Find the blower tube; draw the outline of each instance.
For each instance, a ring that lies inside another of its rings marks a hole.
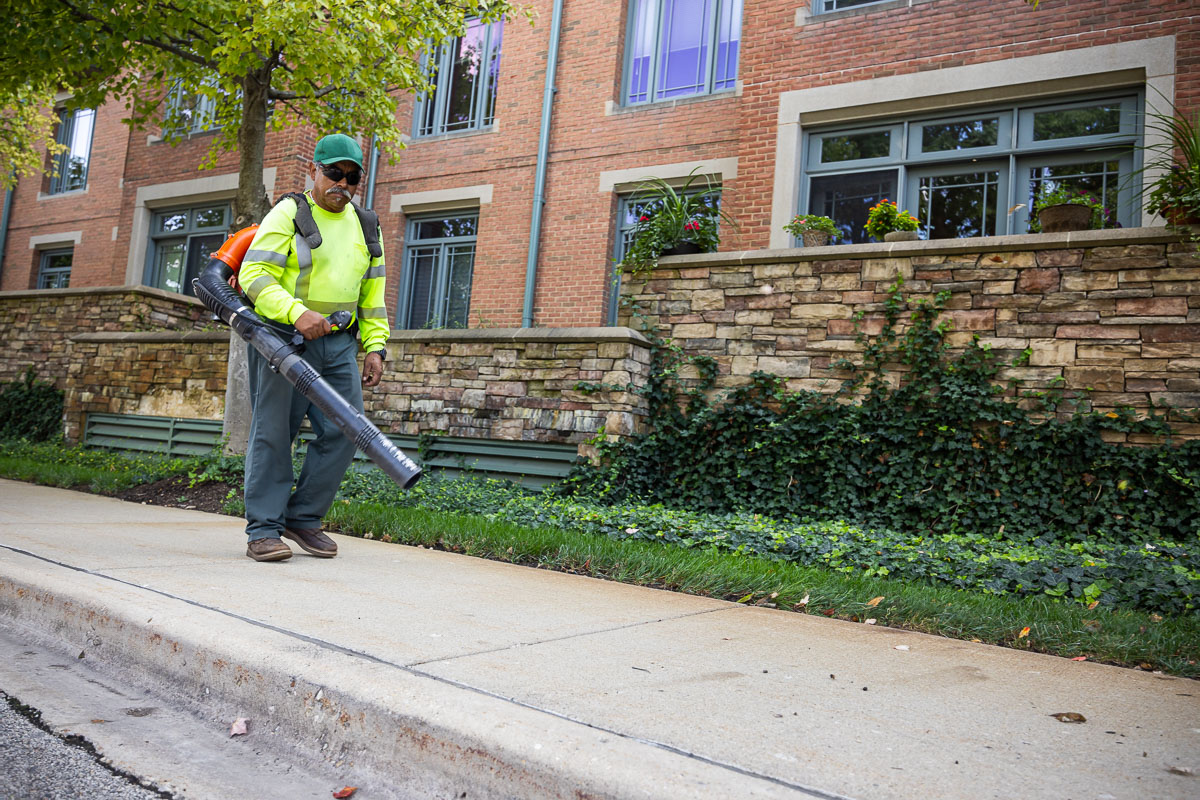
[[[422,470],[398,448],[371,422],[325,381],[317,371],[300,356],[303,349],[303,339],[287,341],[260,318],[228,284],[228,280],[233,274],[232,266],[221,258],[226,253],[220,252],[212,258],[202,274],[192,282],[197,296],[214,313],[266,358],[271,368],[287,379],[298,391],[315,404],[337,428],[403,489],[409,489],[421,478]],[[240,265],[240,256],[233,256]]]

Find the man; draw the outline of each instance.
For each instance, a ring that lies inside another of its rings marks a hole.
[[[263,220],[239,270],[238,279],[259,315],[289,332],[298,331],[306,341],[303,358],[361,413],[363,387],[375,387],[382,377],[383,357],[391,326],[384,306],[385,270],[382,254],[372,259],[352,199],[363,176],[362,151],[356,141],[340,133],[319,139],[308,171],[314,187],[304,195],[322,240],[315,248],[296,229],[297,200],[283,198]],[[337,554],[337,544],[322,531],[322,522],[357,448],[310,401],[270,368],[267,359],[248,346],[252,418],[245,474],[245,502],[249,557],[257,561],[280,561],[293,555],[283,536],[314,556],[329,558]],[[293,492],[292,444],[306,414],[315,433]],[[342,309],[355,314],[365,356],[360,381],[357,364],[358,342],[350,329],[334,331],[326,316]]]

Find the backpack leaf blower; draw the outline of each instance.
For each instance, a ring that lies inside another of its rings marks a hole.
[[[211,259],[201,275],[192,282],[196,295],[219,318],[225,322],[266,359],[271,369],[280,374],[324,413],[342,433],[403,489],[409,489],[421,478],[422,470],[398,448],[369,420],[335,390],[301,355],[304,349],[304,337],[297,332],[289,341],[254,312],[248,301],[230,285],[254,237],[258,226],[250,226],[231,235]],[[344,329],[351,319],[350,312],[340,311],[328,318],[333,326]]]

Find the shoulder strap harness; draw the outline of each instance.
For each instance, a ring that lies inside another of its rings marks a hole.
[[[319,248],[323,240],[314,219],[306,196],[296,191],[280,196],[279,201],[289,198],[295,202],[297,207],[294,223],[297,236],[303,237],[311,249]],[[372,258],[382,257],[382,248],[380,242],[378,216],[373,210],[363,208],[352,203],[362,229],[365,243]]]

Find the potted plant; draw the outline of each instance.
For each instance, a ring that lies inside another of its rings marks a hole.
[[[907,211],[899,210],[896,204],[885,198],[869,210],[868,220],[864,228],[865,232],[878,241],[897,241],[916,240],[918,236],[919,220]]]
[[[1145,154],[1142,173],[1149,171],[1157,176],[1145,186],[1146,210],[1163,217],[1173,227],[1200,224],[1200,110],[1192,120],[1175,112],[1170,114],[1152,113],[1147,115],[1146,129],[1160,134],[1159,142],[1143,147]]]
[[[1089,191],[1050,181],[1042,181],[1033,205],[1034,217],[1030,223],[1030,231],[1051,233],[1103,228],[1107,225],[1115,226],[1115,218],[1112,212],[1105,207],[1101,198]]]
[[[654,268],[660,256],[715,252],[720,240],[718,224],[722,220],[734,226],[733,220],[716,206],[721,190],[710,185],[699,191],[693,191],[691,187],[698,177],[694,172],[682,186],[676,189],[663,179],[650,178],[638,187],[633,200],[642,205],[642,212],[633,231],[633,239],[621,262],[621,266],[639,271]]]
[[[797,214],[791,222],[784,226],[784,230],[802,242],[804,247],[815,247],[824,246],[832,242],[836,242],[841,236],[841,230],[830,217],[810,214]]]

